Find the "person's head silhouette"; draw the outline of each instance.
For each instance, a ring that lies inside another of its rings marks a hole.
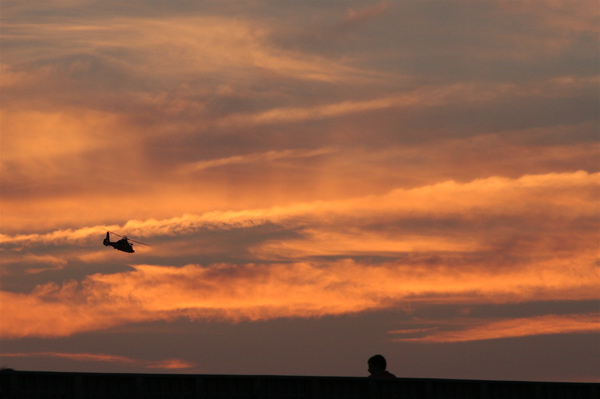
[[[394,374],[387,372],[387,361],[383,356],[378,354],[371,357],[368,361],[368,370],[370,374],[369,378],[381,378],[386,379],[396,378]]]

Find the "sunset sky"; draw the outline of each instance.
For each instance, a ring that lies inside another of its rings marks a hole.
[[[23,370],[107,372],[367,376],[366,359],[379,352],[387,358],[390,371],[400,377],[600,382],[600,285],[599,6],[596,0],[238,0],[1,0],[1,43],[0,366]],[[101,245],[106,229],[149,244],[129,254]]]

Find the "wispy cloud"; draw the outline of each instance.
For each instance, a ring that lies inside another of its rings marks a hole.
[[[384,109],[402,109],[408,111],[415,109],[423,110],[432,107],[453,104],[459,97],[463,106],[492,102],[506,96],[517,98],[530,96],[535,97],[541,95],[540,91],[550,93],[559,90],[572,90],[575,85],[579,86],[593,82],[597,82],[597,78],[572,79],[554,79],[542,82],[534,82],[523,85],[516,85],[504,83],[457,83],[449,85],[439,85],[425,86],[380,98],[360,100],[350,100],[333,103],[307,107],[279,107],[253,114],[235,114],[217,122],[217,126],[224,127],[272,124],[324,119],[357,114]]]
[[[352,8],[348,9],[346,17],[344,19],[344,23],[349,24],[358,24],[367,22],[384,13],[388,8],[388,4],[384,1],[379,3],[360,8]]]

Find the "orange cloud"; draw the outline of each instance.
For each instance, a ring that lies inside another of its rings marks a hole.
[[[459,342],[520,337],[538,335],[584,333],[600,333],[600,313],[593,314],[557,315],[547,315],[535,317],[483,322],[470,320],[463,320],[464,325],[459,321],[454,323],[450,320],[449,327],[459,328],[450,331],[435,327],[422,329],[389,331],[390,334],[419,333],[425,333],[423,337],[399,338],[392,340],[398,342],[404,341],[428,343]]]
[[[220,263],[203,266],[186,260],[183,267],[136,264],[133,271],[90,275],[80,281],[40,284],[30,293],[1,292],[2,337],[63,336],[144,321],[176,319],[262,320],[283,317],[315,317],[352,313],[420,303],[509,303],[536,300],[589,300],[598,299],[597,234],[599,174],[577,173],[530,175],[516,179],[494,177],[463,183],[452,181],[411,189],[400,189],[384,194],[344,200],[315,202],[261,209],[186,215],[165,219],[132,220],[121,226],[107,226],[139,238],[167,236],[178,237],[172,249],[170,245],[152,247],[148,253],[157,264],[175,255],[198,256],[198,242],[185,243],[201,233],[235,231],[252,233],[254,227],[275,226],[276,233],[240,244],[243,255],[239,264]],[[57,230],[44,234],[0,235],[6,265],[42,272],[45,267],[65,267],[72,258],[94,263],[105,258],[97,249],[105,230],[98,226],[71,230]],[[43,255],[44,245],[62,246],[95,241],[94,251],[84,249],[64,258]],[[230,254],[233,243],[223,242],[216,247]],[[389,259],[376,264],[365,261],[365,257]]]
[[[424,265],[403,265],[398,262],[376,265],[363,264],[353,261],[346,260],[326,263],[257,264],[171,267],[146,265],[133,266],[135,270],[113,274],[97,274],[89,276],[79,283],[72,281],[62,285],[50,284],[40,285],[30,294],[1,293],[3,322],[0,331],[4,338],[35,336],[55,337],[72,335],[79,332],[103,329],[129,323],[180,318],[237,322],[243,320],[262,320],[284,317],[315,317],[353,313],[420,303],[506,303],[533,300],[580,300],[596,298],[599,275],[594,265],[580,266],[576,273],[566,270],[563,264],[551,263],[514,270],[487,270]]]

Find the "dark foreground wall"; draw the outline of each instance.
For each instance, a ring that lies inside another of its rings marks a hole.
[[[367,378],[343,377],[236,376],[216,375],[126,374],[35,372],[5,370],[0,372],[0,399],[163,399],[357,399],[573,399],[600,399],[600,384],[578,383],[514,382],[428,379],[405,379],[374,381]]]

